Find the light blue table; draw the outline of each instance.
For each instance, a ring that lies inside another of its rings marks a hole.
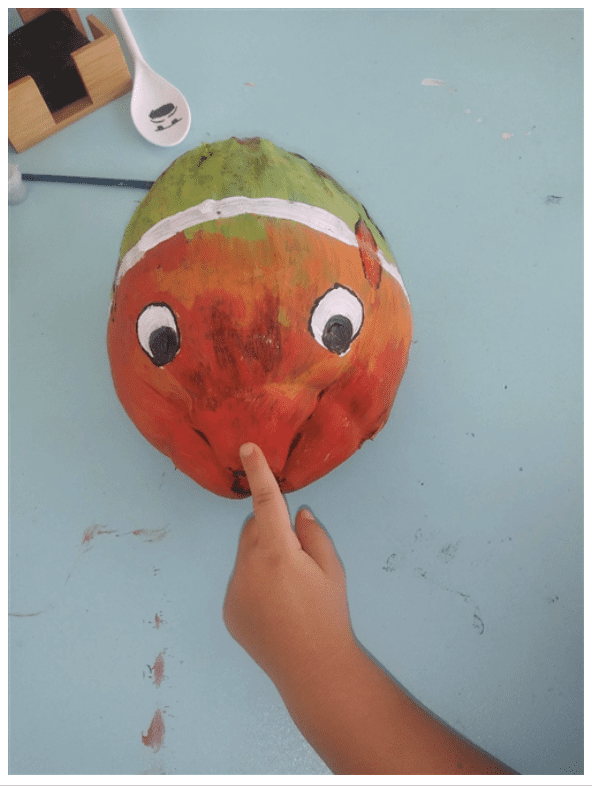
[[[208,140],[261,135],[321,165],[364,203],[387,237],[397,258],[414,308],[415,334],[408,368],[387,428],[335,472],[288,498],[292,510],[307,502],[330,531],[346,568],[353,625],[360,640],[418,699],[462,733],[522,773],[583,773],[582,490],[582,11],[576,10],[134,10],[127,17],[149,63],[184,92],[192,107],[193,124],[187,139],[176,148],[156,148],[139,136],[129,117],[129,94],[11,160],[25,172],[155,179],[178,155]],[[122,410],[112,386],[105,345],[108,302],[122,234],[142,191],[85,186],[30,184],[27,200],[9,209],[10,531],[10,772],[14,774],[322,774],[328,771],[294,726],[272,684],[227,633],[220,613],[241,527],[251,504],[214,497],[180,473],[141,437]],[[158,709],[165,723],[164,745],[156,752],[141,741]],[[82,9],[109,24],[115,24],[108,9]]]

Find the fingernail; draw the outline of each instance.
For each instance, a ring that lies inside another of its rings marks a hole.
[[[310,520],[315,520],[314,514],[312,512],[309,507],[302,507],[299,511],[301,515]]]
[[[241,459],[247,459],[253,454],[255,445],[251,443],[246,443],[239,447],[239,452]]]

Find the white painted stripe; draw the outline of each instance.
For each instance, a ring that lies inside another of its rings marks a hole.
[[[398,282],[402,289],[408,301],[410,302],[410,300],[399,271],[397,266],[388,260],[387,260],[382,251],[378,249],[378,254],[379,260],[383,268]]]
[[[182,231],[212,220],[231,218],[246,214],[252,214],[295,221],[351,246],[357,247],[358,243],[354,232],[344,221],[323,208],[271,197],[265,198],[253,198],[242,196],[236,196],[218,200],[208,199],[200,204],[163,219],[149,229],[131,249],[123,257],[117,271],[115,285],[117,287],[121,279],[148,251]],[[397,280],[408,298],[402,279],[396,265],[388,261],[380,249],[378,254],[382,267]]]

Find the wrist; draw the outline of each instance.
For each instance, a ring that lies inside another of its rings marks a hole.
[[[324,703],[327,695],[334,695],[339,686],[343,686],[347,676],[358,672],[368,657],[351,631],[339,639],[325,640],[313,647],[309,647],[302,653],[296,657],[272,678],[290,713],[298,705]]]

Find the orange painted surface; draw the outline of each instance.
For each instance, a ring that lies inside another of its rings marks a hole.
[[[148,441],[172,459],[176,467],[216,494],[234,499],[249,494],[238,453],[239,445],[250,440],[261,446],[284,493],[301,488],[338,466],[385,424],[406,365],[412,333],[411,309],[401,286],[372,258],[376,246],[365,224],[358,233],[360,248],[351,247],[300,224],[261,217],[267,239],[256,240],[225,236],[220,232],[197,231],[190,242],[181,232],[150,251],[121,280],[114,298],[108,328],[108,349],[116,391],[127,413]],[[315,302],[336,284],[349,288],[363,304],[363,325],[346,354],[339,355],[326,349],[314,338],[308,325]],[[157,367],[138,341],[137,318],[150,303],[164,303],[173,311],[179,334],[179,350],[170,362]]]

